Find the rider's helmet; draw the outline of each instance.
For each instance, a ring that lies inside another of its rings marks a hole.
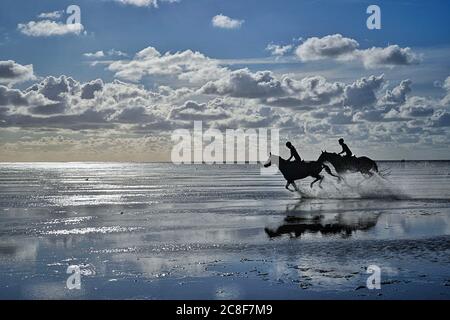
[[[291,148],[292,145],[291,142],[288,141],[286,144],[286,147]]]
[[[340,138],[339,141],[340,144],[344,143],[344,139],[342,138]]]

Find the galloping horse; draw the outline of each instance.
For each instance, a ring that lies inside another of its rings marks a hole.
[[[378,167],[376,162],[367,157],[355,157],[349,158],[343,157],[335,153],[329,153],[323,150],[317,162],[320,163],[328,162],[332,164],[338,174],[344,173],[348,171],[353,172],[359,172],[364,175],[373,176],[374,173],[379,173]]]
[[[291,162],[284,159],[278,156],[270,154],[270,157],[264,165],[266,168],[271,166],[272,162],[278,165],[279,170],[287,181],[286,188],[287,190],[294,192],[288,187],[292,184],[297,192],[299,190],[296,184],[295,185],[295,180],[303,179],[310,176],[317,179],[310,184],[311,188],[318,180],[320,186],[325,176],[320,175],[321,171],[325,169],[327,173],[336,178],[340,181],[341,177],[333,174],[328,166],[322,163],[316,161],[308,162]]]

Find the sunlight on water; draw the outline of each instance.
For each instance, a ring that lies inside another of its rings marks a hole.
[[[386,277],[399,281],[396,290],[386,291],[394,297],[421,295],[419,291],[411,290],[417,279],[440,295],[450,296],[443,284],[450,274],[450,162],[383,162],[380,167],[391,172],[387,180],[377,177],[367,180],[356,174],[347,175],[345,184],[326,177],[321,187],[309,188],[312,178],[299,182],[300,193],[292,193],[284,189],[285,182],[281,175],[261,176],[259,167],[254,165],[207,165],[177,166],[169,164],[102,163],[0,163],[0,297],[41,298],[133,298],[141,297],[168,298],[218,298],[234,297],[264,298],[263,294],[288,298],[342,296],[356,297],[363,293],[355,290],[364,279],[366,265],[377,262],[387,271]],[[65,291],[66,267],[74,264],[84,266],[85,288],[77,293]]]

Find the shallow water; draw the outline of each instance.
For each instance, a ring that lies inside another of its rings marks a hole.
[[[275,299],[346,298],[371,299],[450,298],[450,162],[382,162],[379,169],[391,171],[386,180],[376,177],[364,182],[357,174],[346,176],[346,182],[339,184],[332,177],[326,177],[321,187],[309,188],[310,179],[301,182],[299,194],[284,190],[285,183],[280,175],[261,175],[259,165],[201,165],[86,163],[0,163],[0,298],[39,299],[85,299],[96,298],[159,299]],[[370,264],[381,267],[381,290],[368,290],[365,286],[368,275],[366,269]],[[66,288],[67,267],[75,264],[81,269],[81,290]]]

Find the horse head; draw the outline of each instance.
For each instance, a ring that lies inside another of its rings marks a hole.
[[[319,162],[323,162],[328,160],[327,159],[329,154],[325,149],[325,151],[321,150],[321,154],[317,161]]]
[[[277,166],[280,162],[280,160],[282,161],[283,159],[281,157],[274,155],[273,156],[271,152],[269,155],[269,158],[264,165],[264,167],[269,168],[272,164],[273,161]]]
[[[273,157],[271,153],[272,152],[270,152],[268,160],[265,162],[264,167],[268,168],[269,167],[270,167],[272,163],[272,159]]]

